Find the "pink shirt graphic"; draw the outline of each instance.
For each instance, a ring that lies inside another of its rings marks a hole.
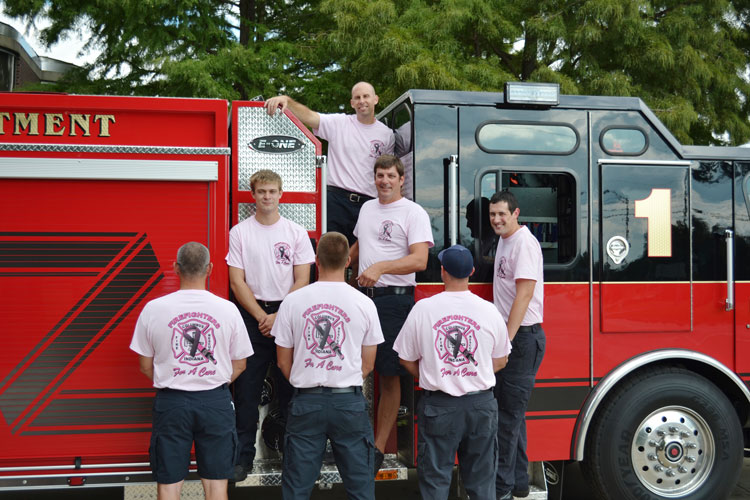
[[[526,226],[521,226],[514,234],[506,238],[499,238],[494,265],[493,292],[494,303],[506,321],[516,295],[516,279],[528,279],[536,281],[534,292],[521,326],[527,326],[543,322],[543,261],[541,249],[539,242],[531,233]]]
[[[130,349],[143,356],[154,358],[154,387],[193,391],[208,390],[230,382],[232,371],[231,361],[247,358],[253,354],[247,331],[238,309],[234,304],[205,290],[180,290],[148,302],[144,307],[137,321]]]
[[[226,261],[229,266],[244,269],[246,282],[257,300],[279,301],[284,299],[294,282],[293,266],[314,263],[315,255],[307,231],[299,225],[283,217],[273,225],[262,225],[252,216],[233,227],[230,232],[230,246]]]
[[[387,260],[395,260],[409,255],[409,246],[416,243],[427,242],[429,247],[433,247],[433,237],[429,217],[421,206],[405,198],[388,204],[381,204],[378,199],[371,200],[363,204],[353,233],[359,240],[359,272],[361,273],[374,263]],[[416,286],[415,272],[404,275],[382,275],[375,286]]]
[[[505,322],[493,304],[467,291],[457,292],[444,292],[417,302],[407,318],[394,344],[394,349],[402,359],[409,361],[419,361],[419,386],[427,390],[438,390],[457,397],[473,391],[491,389],[496,383],[491,358],[500,358],[509,354],[511,349]]]
[[[338,387],[361,386],[363,382],[362,374],[361,351],[362,346],[377,345],[384,341],[375,305],[370,299],[346,283],[319,281],[290,293],[280,307],[272,331],[276,345],[294,349],[293,361],[290,377],[291,385],[298,388],[315,387]]]
[[[312,131],[318,136],[328,141],[328,184],[333,186],[374,197],[378,196],[373,181],[374,177],[373,168],[375,160],[380,154],[393,154],[395,139],[392,130],[379,121],[369,125],[365,125],[358,121],[356,115],[338,114],[320,114],[320,121],[319,128]]]

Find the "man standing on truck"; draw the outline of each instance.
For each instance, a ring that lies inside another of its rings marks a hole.
[[[394,345],[404,367],[416,378],[424,391],[417,410],[419,426],[417,467],[421,497],[425,499],[448,498],[455,457],[457,453],[464,488],[472,500],[495,500],[494,484],[497,448],[497,403],[491,391],[495,384],[494,373],[504,367],[511,348],[504,320],[492,303],[480,298],[469,291],[469,277],[474,271],[472,253],[460,244],[441,250],[438,257],[442,265],[441,275],[446,291],[420,301],[414,306],[398,336]]]
[[[529,493],[528,458],[526,452],[527,443],[525,414],[537,371],[544,355],[546,339],[541,324],[543,320],[543,260],[540,244],[526,226],[521,226],[518,221],[520,210],[516,197],[509,190],[494,193],[490,201],[489,215],[494,231],[499,237],[495,260],[493,283],[494,303],[506,322],[512,349],[506,367],[498,373],[495,389],[499,409],[498,436],[499,450],[496,483],[497,500],[509,500],[513,497],[526,497]]]
[[[373,170],[378,198],[364,203],[354,233],[358,239],[351,249],[352,262],[358,261],[359,274],[357,280],[362,292],[373,299],[377,308],[385,341],[378,346],[375,368],[379,376],[380,395],[377,412],[375,444],[375,475],[382,464],[386,444],[396,419],[400,402],[400,367],[398,355],[393,349],[393,344],[414,303],[415,272],[426,269],[429,248],[433,246],[433,237],[429,217],[421,206],[403,197],[401,189],[404,182],[404,167],[400,160],[392,155],[382,155],[376,160]]]
[[[319,476],[327,439],[330,439],[336,463],[349,499],[374,500],[373,453],[373,434],[366,402],[362,394],[363,379],[373,370],[377,347],[383,340],[376,309],[372,301],[355,290],[345,282],[345,271],[350,262],[348,241],[343,234],[328,231],[319,241],[316,258],[319,274],[317,282],[288,295],[280,309],[272,332],[275,338],[279,367],[295,389],[289,408],[282,474],[282,495],[285,500],[307,500]]]
[[[395,141],[393,131],[375,118],[375,108],[379,100],[372,85],[366,82],[359,82],[352,88],[350,105],[355,111],[356,115],[336,114],[322,114],[311,110],[304,105],[285,95],[270,98],[265,105],[268,113],[273,116],[279,108],[282,112],[287,108],[319,137],[328,141],[327,230],[340,232],[346,235],[351,246],[354,240],[353,230],[363,203],[374,198],[377,193],[371,181],[371,170],[376,158],[382,154],[393,153]]]
[[[156,481],[159,500],[179,500],[183,482],[188,473],[191,448],[194,442],[198,470],[207,500],[227,500],[227,479],[233,476],[236,437],[234,407],[228,385],[245,369],[246,361],[253,353],[241,315],[234,304],[207,291],[205,285],[212,268],[208,249],[200,243],[190,242],[180,247],[173,267],[180,281],[180,290],[146,303],[138,319],[130,348],[139,354],[140,369],[152,382],[157,391],[153,407],[152,435],[149,453],[152,472]]]
[[[276,351],[271,331],[279,306],[288,293],[309,284],[310,266],[315,256],[307,231],[299,225],[281,216],[278,205],[282,195],[282,181],[279,175],[270,170],[260,170],[251,176],[250,186],[257,205],[255,214],[233,227],[230,232],[230,246],[227,260],[231,290],[240,306],[255,353],[248,361],[246,371],[234,382],[234,391],[237,408],[237,428],[240,450],[234,481],[243,481],[253,465],[261,395],[269,365],[275,369]],[[291,395],[291,387],[283,377],[279,377],[278,392],[282,418],[286,416],[286,407]]]

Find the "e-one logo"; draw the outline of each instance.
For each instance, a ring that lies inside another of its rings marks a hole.
[[[296,151],[303,147],[303,142],[297,138],[286,136],[280,136],[275,135],[271,136],[266,136],[255,138],[249,143],[249,147],[257,151],[267,153],[288,153]]]

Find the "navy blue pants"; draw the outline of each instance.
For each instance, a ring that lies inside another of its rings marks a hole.
[[[482,393],[457,397],[438,392],[426,391],[418,404],[418,420],[419,424],[417,469],[420,492],[423,499],[442,500],[448,499],[455,458],[458,454],[459,470],[467,493],[472,500],[495,500],[494,480],[497,461],[497,403],[491,390]]]
[[[546,339],[543,329],[538,324],[528,327],[521,327],[512,342],[512,348],[507,365],[496,374],[495,395],[498,401],[498,425],[497,432],[499,448],[496,482],[496,491],[499,496],[511,490],[525,490],[529,487],[526,424],[525,415],[530,395],[534,385],[536,374],[544,356]]]
[[[336,464],[341,475],[348,500],[374,500],[374,437],[368,414],[366,402],[359,388],[357,392],[338,394],[327,392],[316,394],[298,393],[294,395],[289,406],[285,437],[282,478],[282,495],[284,500],[308,500],[315,483],[320,474],[327,439],[330,439]]]
[[[255,446],[259,417],[259,405],[266,375],[271,365],[271,374],[274,378],[277,398],[283,419],[286,415],[286,409],[292,393],[292,387],[276,365],[276,347],[273,338],[264,337],[259,331],[257,321],[241,307],[239,307],[246,325],[254,352],[247,360],[246,368],[234,382],[234,395],[236,407],[236,425],[240,448],[238,460],[238,464],[245,466],[252,465],[256,452]],[[266,313],[277,312],[269,308]]]
[[[327,190],[327,231],[336,231],[346,236],[351,246],[357,240],[353,235],[353,231],[358,219],[360,210],[364,202],[373,198],[361,194],[360,201],[353,201],[344,193],[338,190],[329,187]]]

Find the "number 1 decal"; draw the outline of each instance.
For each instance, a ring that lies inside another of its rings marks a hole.
[[[653,189],[647,198],[635,201],[635,217],[640,218],[647,218],[648,232],[647,231],[648,251],[648,257],[672,257],[671,226],[671,189]]]

